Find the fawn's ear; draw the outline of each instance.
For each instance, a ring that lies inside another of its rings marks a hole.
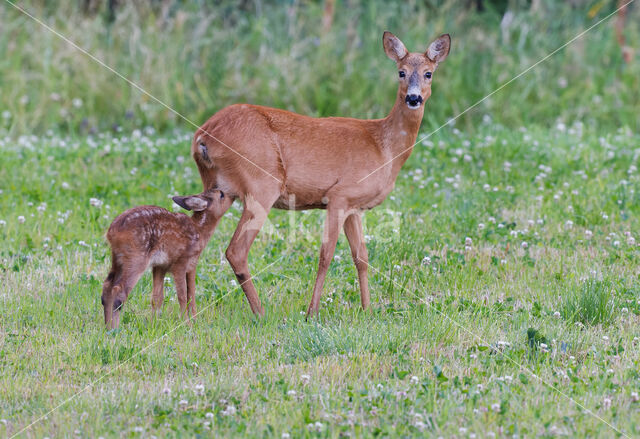
[[[431,43],[427,50],[425,54],[429,59],[438,63],[442,62],[448,56],[450,49],[451,39],[449,34],[443,34]]]
[[[383,35],[383,45],[385,52],[389,58],[394,61],[398,62],[408,54],[408,52],[402,41],[390,32],[385,31]]]
[[[172,198],[175,203],[181,207],[187,210],[198,211],[202,211],[206,209],[209,205],[210,201],[200,196],[176,196]]]

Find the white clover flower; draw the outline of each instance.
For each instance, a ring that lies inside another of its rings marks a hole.
[[[206,418],[211,419],[215,416],[214,415],[212,412],[207,412],[205,415]]]
[[[4,220],[0,220],[0,227],[1,227],[6,225],[6,221]]]
[[[10,119],[12,115],[10,114],[12,113],[7,110],[6,110],[2,112],[2,118],[6,120]]]
[[[481,230],[483,230],[485,228],[485,224],[483,223],[479,223],[478,225],[478,229]]]
[[[573,221],[569,220],[567,220],[565,224],[565,228],[567,229],[571,229],[573,226]]]
[[[78,108],[82,107],[83,103],[82,99],[78,98],[74,98],[72,101],[72,105],[76,108]]]
[[[466,237],[465,240],[465,245],[467,246],[471,246],[473,243],[472,238],[468,237]]]
[[[638,392],[632,392],[631,394],[631,398],[632,402],[636,402],[640,401],[640,398]]]
[[[294,398],[297,394],[297,392],[296,391],[292,389],[293,390],[289,390],[287,393],[288,396]]]
[[[282,439],[290,439],[290,434],[286,432],[283,432],[281,436]]]
[[[431,258],[429,256],[425,256],[422,260],[422,265],[430,265],[431,263]]]
[[[24,216],[20,215],[17,219],[19,223],[23,224],[26,220]]]
[[[593,234],[594,233],[590,230],[585,230],[585,237],[588,239],[592,238]]]
[[[197,384],[194,388],[195,393],[199,395],[205,394],[204,393],[205,389],[204,385],[200,384]]]
[[[182,406],[186,406],[188,403],[188,401],[183,399],[179,401],[179,405]]]
[[[561,313],[559,311],[555,311],[553,314],[553,315],[555,318],[559,318],[561,317]]]
[[[523,249],[527,249],[528,247],[528,243],[525,241],[524,240],[521,244],[521,245]]]
[[[221,415],[226,416],[230,416],[235,415],[235,414],[237,410],[235,406],[233,405],[228,405],[225,410],[221,412]]]
[[[495,403],[491,405],[491,409],[496,412],[500,410],[500,405],[499,403]]]
[[[91,206],[100,208],[103,204],[103,201],[97,198],[90,198],[90,204]]]
[[[605,397],[603,400],[603,404],[602,404],[604,409],[609,409],[611,406],[612,401],[609,397]]]
[[[410,383],[414,385],[418,384],[419,380],[419,378],[418,377],[414,375],[415,376],[411,376],[410,381]]]
[[[140,426],[136,426],[135,428],[134,426],[134,432],[140,433],[144,432],[144,428]]]

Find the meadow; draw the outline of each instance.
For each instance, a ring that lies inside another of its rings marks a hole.
[[[640,231],[640,134],[638,130],[639,62],[623,63],[609,22],[431,136],[431,131],[614,9],[581,1],[573,8],[542,1],[541,11],[516,6],[511,27],[505,27],[503,11],[490,9],[481,14],[448,1],[388,4],[339,2],[332,32],[323,34],[313,26],[323,16],[320,2],[293,3],[293,7],[255,1],[243,10],[223,1],[216,9],[196,2],[162,10],[124,5],[110,25],[103,10],[90,17],[70,5],[53,10],[47,2],[25,2],[30,11],[198,123],[227,103],[245,101],[289,108],[305,114],[383,117],[394,97],[396,72],[380,47],[380,32],[388,26],[413,49],[445,30],[454,38],[451,56],[439,69],[418,144],[386,202],[365,214],[372,307],[362,312],[355,270],[346,239],[341,235],[327,279],[318,318],[304,320],[315,275],[325,213],[272,211],[250,252],[250,267],[267,316],[256,320],[223,254],[242,209],[237,201],[221,221],[199,264],[196,299],[199,313],[192,327],[181,322],[173,282],[167,277],[163,314],[153,320],[150,303],[151,277],[147,272],[131,294],[118,331],[105,332],[100,301],[101,285],[110,264],[104,233],[116,214],[139,203],[173,208],[170,196],[199,192],[201,183],[189,149],[193,128],[5,4],[0,13],[0,71],[0,364],[0,434],[7,437],[286,437],[632,437],[640,434]],[[631,46],[640,40],[638,7],[631,9],[626,32]]]

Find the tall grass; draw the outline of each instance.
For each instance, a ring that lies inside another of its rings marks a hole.
[[[535,7],[512,5],[508,17],[490,6],[480,14],[463,1],[338,1],[330,30],[322,26],[323,2],[284,2],[255,0],[240,3],[225,1],[213,5],[206,2],[132,2],[119,6],[112,16],[105,4],[87,12],[76,2],[51,3],[40,1],[19,2],[22,7],[199,125],[219,108],[238,101],[274,106],[316,116],[340,115],[366,118],[383,117],[391,107],[395,91],[395,68],[382,52],[381,35],[385,29],[396,33],[412,51],[425,50],[429,42],[443,31],[451,33],[453,41],[451,55],[435,75],[433,95],[427,107],[426,127],[439,126],[613,10],[613,3],[589,14],[589,2],[568,3],[543,0]],[[0,11],[0,107],[4,115],[0,120],[0,131],[17,134],[54,129],[79,133],[110,128],[152,125],[159,131],[185,122],[9,5],[4,3]],[[516,126],[533,123],[546,124],[579,119],[589,124],[637,126],[639,63],[624,64],[613,31],[613,22],[609,20],[464,116],[459,123],[471,130],[486,113],[499,122]],[[625,31],[628,45],[637,47],[640,40],[637,8],[630,10]]]

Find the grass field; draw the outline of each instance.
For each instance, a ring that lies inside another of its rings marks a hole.
[[[134,289],[118,333],[105,333],[99,296],[109,257],[102,234],[116,213],[132,205],[150,203],[170,207],[169,195],[199,191],[197,171],[187,156],[190,132],[159,136],[143,130],[124,136],[99,135],[85,140],[26,136],[14,142],[2,141],[2,192],[0,200],[2,251],[0,362],[2,366],[0,414],[3,432],[9,436],[78,391],[83,392],[30,429],[27,436],[86,436],[198,434],[311,437],[431,434],[449,436],[524,435],[616,436],[596,415],[630,435],[639,434],[638,315],[640,311],[639,253],[635,235],[638,228],[638,135],[627,131],[601,136],[578,124],[543,130],[508,130],[489,121],[472,138],[451,127],[417,147],[389,200],[365,216],[371,263],[372,310],[361,312],[355,273],[344,236],[331,267],[319,318],[306,322],[302,313],[309,301],[321,234],[322,212],[275,212],[253,247],[250,260],[267,314],[263,320],[255,321],[223,255],[239,214],[235,204],[219,226],[199,265],[197,304],[201,312],[192,328],[180,326],[175,293],[169,281],[163,316],[151,320],[149,274]]]
[[[341,235],[317,318],[305,321],[317,264],[325,212],[272,212],[251,250],[249,263],[267,316],[255,319],[224,255],[241,210],[237,202],[223,218],[199,263],[196,298],[199,314],[192,327],[181,323],[173,282],[167,277],[163,315],[153,320],[150,303],[151,277],[147,272],[126,302],[119,331],[105,332],[99,294],[110,263],[104,232],[117,213],[140,203],[173,208],[170,196],[200,192],[202,186],[189,150],[193,129],[5,4],[0,9],[0,337],[0,434],[4,437],[218,437],[631,437],[640,435],[640,136],[638,118],[640,62],[623,63],[609,22],[417,145],[386,202],[364,215],[370,265],[371,309],[361,311],[357,278],[346,239]],[[390,27],[413,49],[443,30],[453,33],[453,52],[437,73],[421,137],[613,10],[608,2],[575,1],[575,8],[544,0],[539,10],[517,7],[509,25],[497,9],[478,14],[454,1],[434,2],[339,2],[332,32],[321,34],[321,3],[243,2],[243,9],[223,0],[215,9],[200,2],[177,4],[168,12],[125,5],[109,25],[100,13],[87,17],[74,6],[24,1],[28,9],[198,123],[219,107],[238,101],[274,105],[312,115],[382,117],[392,105],[396,73],[380,47],[380,31]],[[638,8],[631,9],[626,34],[630,46],[640,42]]]

